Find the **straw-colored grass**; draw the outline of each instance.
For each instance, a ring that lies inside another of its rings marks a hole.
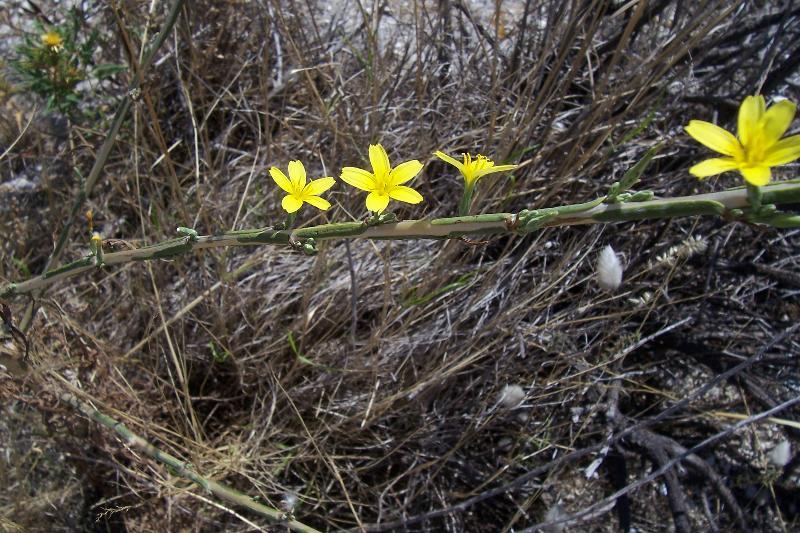
[[[798,446],[797,420],[796,404],[727,434],[731,425],[797,398],[797,336],[785,332],[798,322],[798,232],[695,218],[546,230],[526,236],[501,236],[482,241],[329,241],[311,258],[282,247],[212,249],[171,260],[127,263],[61,282],[40,297],[31,329],[28,372],[0,377],[8,417],[4,417],[0,527],[247,531],[273,527],[270,520],[205,491],[62,400],[64,392],[104,413],[206,478],[226,485],[317,530],[514,531],[574,516],[573,530],[614,530],[627,523],[641,531],[754,529],[786,531],[797,527],[795,462],[783,470],[769,463],[768,452],[784,438]],[[426,202],[396,211],[403,218],[452,216],[461,194],[462,179],[432,153],[472,151],[522,165],[513,175],[482,178],[474,210],[508,212],[595,199],[657,142],[666,141],[641,184],[663,196],[716,191],[736,184],[733,175],[698,182],[686,169],[705,154],[680,129],[692,117],[734,126],[738,101],[754,92],[800,100],[800,11],[792,3],[547,1],[509,2],[211,2],[189,2],[149,70],[86,208],[112,251],[172,238],[176,226],[192,227],[204,234],[262,226],[282,220],[280,197],[267,169],[301,158],[311,176],[337,175],[343,166],[365,166],[368,143],[381,142],[395,161],[417,158],[428,164],[414,183]],[[39,102],[23,91],[2,98],[0,153],[33,121],[0,166],[1,282],[41,273],[77,193],[80,175],[88,174],[134,68],[84,97],[102,114],[81,124],[45,115]],[[98,61],[137,63],[143,34],[157,34],[172,1],[90,3],[90,21],[103,35]],[[335,206],[327,213],[300,211],[303,225],[362,219],[365,196],[340,183],[327,196]],[[12,1],[0,20],[5,49],[35,15],[57,21],[62,8],[44,1],[39,16]],[[593,263],[607,243],[622,255],[624,283],[614,295],[598,288]],[[83,257],[89,248],[86,224],[77,220],[60,261]],[[526,396],[518,406],[499,399],[506,385],[520,385]],[[7,367],[21,356],[21,344],[9,339],[0,360]],[[9,301],[16,323],[24,316],[28,300]],[[625,491],[663,466],[665,475]],[[794,178],[797,166],[784,169],[779,177]],[[664,467],[689,450],[680,467]],[[46,452],[38,461],[31,443]]]

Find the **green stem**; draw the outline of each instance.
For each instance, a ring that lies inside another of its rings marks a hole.
[[[250,497],[221,483],[209,479],[201,475],[193,468],[185,462],[159,449],[132,431],[121,422],[103,413],[69,393],[65,392],[60,395],[62,401],[70,405],[87,417],[115,432],[130,446],[138,449],[151,458],[166,465],[178,475],[193,482],[219,498],[248,509],[273,521],[283,524],[291,530],[306,533],[318,533],[316,529],[294,520],[287,520],[285,514],[277,509],[261,504]]]
[[[757,186],[747,183],[746,186],[748,202],[749,202],[751,208],[754,212],[758,212],[761,208],[762,204],[762,194],[761,187]]]
[[[465,182],[465,188],[461,199],[458,206],[458,215],[461,217],[470,215],[469,213],[474,193],[475,187],[475,183],[469,184]]]
[[[737,188],[718,192],[691,196],[609,204],[603,203],[602,198],[589,202],[514,213],[496,213],[425,220],[413,220],[373,225],[362,222],[335,223],[292,230],[278,230],[271,228],[246,229],[205,236],[187,235],[140,248],[111,253],[104,253],[103,264],[110,266],[135,261],[172,258],[200,249],[255,245],[288,245],[291,237],[300,244],[309,239],[317,241],[337,239],[452,239],[470,235],[525,233],[546,227],[624,222],[640,220],[705,215],[732,217],[732,213],[741,213],[737,219],[746,220],[747,215],[740,212],[751,208],[746,188]],[[0,298],[33,293],[53,284],[96,268],[95,257],[88,256],[23,282],[11,283],[0,287]],[[762,202],[766,204],[790,204],[800,202],[800,182],[783,182],[761,187]],[[796,227],[798,216],[779,213],[760,222],[778,227]]]

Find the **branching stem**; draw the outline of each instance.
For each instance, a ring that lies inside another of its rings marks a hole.
[[[458,217],[401,221],[373,225],[363,222],[334,223],[292,230],[267,228],[248,229],[201,236],[184,234],[180,237],[143,247],[111,253],[104,253],[103,264],[108,266],[135,261],[173,258],[198,249],[260,245],[306,245],[311,248],[319,241],[337,239],[450,239],[479,234],[523,234],[546,227],[623,222],[640,220],[702,215],[723,216],[730,220],[751,221],[748,190],[743,187],[707,194],[640,201],[605,203],[600,199],[589,202],[535,210],[524,210],[518,213],[497,213]],[[23,282],[8,284],[0,287],[0,297],[5,298],[34,292],[71,277],[96,268],[96,258],[90,255]],[[763,203],[776,205],[800,203],[800,182],[773,183],[760,189]],[[800,227],[800,216],[788,213],[777,213],[757,218],[757,222],[778,227]]]

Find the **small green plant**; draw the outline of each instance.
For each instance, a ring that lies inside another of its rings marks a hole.
[[[124,65],[110,64],[95,65],[93,58],[99,35],[96,29],[88,30],[79,10],[74,8],[69,10],[66,22],[48,28],[37,22],[34,33],[26,36],[24,43],[17,48],[18,58],[11,63],[15,70],[23,76],[27,89],[44,98],[48,109],[55,110],[70,116],[75,116],[83,96],[78,86],[84,80],[99,81],[126,69]]]
[[[212,357],[214,362],[220,364],[225,362],[229,357],[231,355],[230,352],[222,348],[218,349],[216,343],[212,342],[208,342],[208,346],[211,351]]]

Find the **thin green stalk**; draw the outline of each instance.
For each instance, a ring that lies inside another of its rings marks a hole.
[[[746,186],[748,201],[752,210],[757,212],[761,210],[762,204],[762,194],[761,187],[757,186],[747,183]]]
[[[426,220],[412,220],[379,224],[356,222],[327,224],[293,230],[266,228],[240,230],[211,235],[200,236],[193,230],[179,227],[180,237],[140,248],[102,254],[102,262],[93,254],[23,282],[0,286],[0,297],[4,298],[39,291],[55,283],[99,267],[138,261],[173,258],[200,249],[255,245],[288,245],[311,252],[318,241],[338,239],[453,239],[475,234],[525,234],[546,227],[606,223],[703,215],[721,216],[729,220],[760,223],[777,227],[800,227],[800,216],[790,213],[751,213],[747,188],[742,187],[718,192],[689,196],[639,201],[629,200],[606,203],[602,197],[590,202],[533,210],[524,210],[518,213],[497,213]],[[781,182],[762,187],[761,196],[764,204],[782,205],[800,202],[800,182]]]
[[[273,521],[284,525],[291,530],[306,533],[320,533],[315,529],[295,520],[288,520],[285,513],[277,509],[261,504],[250,497],[221,483],[208,479],[197,472],[192,466],[168,453],[162,451],[132,431],[121,422],[101,412],[70,393],[65,392],[60,395],[61,400],[70,405],[87,417],[115,432],[130,446],[139,450],[151,458],[166,465],[176,474],[193,482],[217,497],[252,511]]]
[[[465,183],[465,188],[458,206],[458,216],[468,216],[470,209],[474,193],[475,187],[475,182],[472,185]]]
[[[130,84],[128,94],[124,97],[117,110],[105,139],[98,153],[92,168],[87,178],[81,185],[66,221],[60,233],[55,247],[45,263],[43,270],[46,273],[51,265],[57,261],[65,246],[72,227],[82,207],[92,191],[112,150],[118,132],[129,110],[135,94],[141,82],[141,77],[153,61],[156,53],[165,40],[177,20],[178,15],[185,0],[175,0],[169,13],[161,32],[157,36],[152,46],[148,49],[142,62],[139,74]],[[29,327],[37,310],[32,301],[20,323],[20,329],[25,332]]]

